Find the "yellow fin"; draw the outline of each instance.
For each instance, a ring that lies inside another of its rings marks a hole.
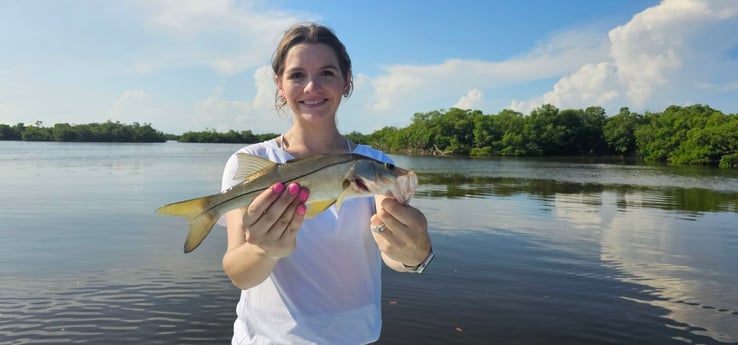
[[[322,200],[306,203],[307,211],[304,218],[312,218],[316,216],[324,211],[334,204],[336,200],[332,199],[333,200]]]
[[[193,199],[166,205],[159,208],[157,212],[161,214],[181,216],[187,217],[190,227],[189,232],[184,245],[184,252],[189,253],[198,247],[214,226],[219,216],[205,209],[208,202],[208,197]]]
[[[270,169],[275,168],[276,163],[260,157],[240,152],[237,153],[238,163],[238,169],[234,177],[234,180],[242,179],[251,180],[261,175]]]
[[[337,199],[336,204],[336,209],[339,210],[340,210],[341,207],[346,195],[346,189],[344,189],[340,194]]]
[[[205,211],[207,201],[207,197],[198,198],[172,203],[168,204],[158,208],[156,212],[160,214],[180,216],[193,217],[202,213]]]

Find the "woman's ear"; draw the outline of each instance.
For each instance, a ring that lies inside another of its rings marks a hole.
[[[352,77],[352,72],[350,71],[347,72],[346,77],[344,89],[345,92],[349,92],[350,91],[349,87],[350,88]]]
[[[273,78],[273,80],[278,90],[278,92],[279,96],[283,97],[283,93],[281,83],[279,77],[275,75]]]

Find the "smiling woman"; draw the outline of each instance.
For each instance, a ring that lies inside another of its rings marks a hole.
[[[313,196],[320,194],[319,188],[308,189],[309,184],[305,177],[290,183],[283,173],[282,179],[260,192],[247,207],[229,211],[224,218],[227,229],[227,249],[223,259],[223,269],[235,285],[242,290],[234,325],[233,344],[364,344],[376,341],[381,333],[381,263],[396,271],[421,273],[433,257],[426,218],[421,211],[399,199],[377,195],[354,198],[308,219],[309,212],[306,205]],[[344,46],[329,28],[315,24],[296,25],[286,32],[273,57],[273,79],[277,87],[275,102],[278,109],[288,107],[293,116],[293,126],[279,137],[242,148],[228,160],[223,174],[222,189],[228,190],[242,181],[239,172],[251,168],[238,156],[255,155],[280,164],[297,158],[301,163],[318,153],[336,157],[347,152],[372,158],[394,168],[390,158],[382,152],[367,146],[354,144],[339,132],[336,123],[336,114],[343,98],[351,95],[352,83],[351,61]],[[377,232],[373,228],[385,229]]]

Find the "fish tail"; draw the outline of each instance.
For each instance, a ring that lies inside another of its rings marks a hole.
[[[161,207],[156,211],[161,214],[181,216],[187,217],[190,226],[188,235],[184,245],[184,252],[189,253],[198,247],[214,226],[218,219],[219,215],[207,209],[209,196],[200,198],[183,201],[170,204]]]

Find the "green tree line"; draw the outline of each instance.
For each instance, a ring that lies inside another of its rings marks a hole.
[[[528,157],[533,156],[615,156],[639,158],[647,162],[717,165],[724,167],[738,167],[738,114],[725,114],[706,105],[670,106],[661,112],[634,113],[624,106],[617,114],[608,117],[604,109],[600,107],[561,110],[550,104],[534,109],[527,115],[511,110],[503,110],[497,114],[484,114],[478,110],[464,110],[455,108],[414,114],[410,125],[403,128],[386,127],[369,134],[354,132],[347,135],[352,141],[370,145],[390,153]],[[96,141],[131,142],[153,142],[176,140],[183,142],[248,143],[258,142],[276,137],[275,133],[255,134],[248,130],[219,133],[214,130],[187,132],[181,135],[164,134],[145,124],[126,125],[109,121],[83,125],[56,124],[52,127],[42,127],[40,121],[34,126],[26,126],[21,123],[14,126],[0,124],[0,140]]]
[[[0,140],[48,141],[94,142],[163,142],[167,140],[165,134],[152,128],[150,124],[142,124],[135,122],[130,125],[109,121],[102,123],[79,124],[71,125],[67,123],[58,123],[51,127],[43,127],[42,122],[38,121],[33,125],[26,126],[22,122],[12,126],[5,124],[0,124]]]
[[[271,133],[259,134],[254,134],[251,130],[247,130],[238,132],[231,130],[227,132],[217,132],[214,130],[206,130],[208,131],[185,132],[176,139],[180,142],[212,143],[255,143],[271,139],[276,137],[280,134]]]
[[[733,167],[738,166],[738,114],[725,114],[708,106],[699,104],[688,106],[670,106],[662,112],[635,113],[626,108],[621,108],[618,114],[608,117],[602,107],[560,110],[553,105],[544,105],[531,111],[527,116],[511,110],[504,110],[497,114],[484,114],[480,111],[452,108],[448,110],[414,114],[411,124],[405,128],[386,127],[367,135],[354,132],[349,135],[353,140],[373,146],[388,152],[398,152],[422,154],[444,154],[496,156],[616,156],[641,158],[645,161],[678,164],[705,164]]]

